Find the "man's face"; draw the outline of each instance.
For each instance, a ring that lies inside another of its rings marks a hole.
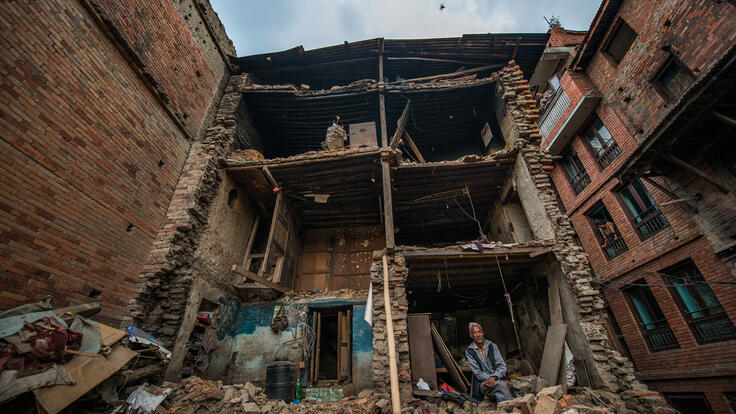
[[[472,326],[474,327],[471,329],[471,333],[470,335],[474,342],[478,344],[482,344],[484,340],[484,336],[483,331],[480,327],[476,326]]]

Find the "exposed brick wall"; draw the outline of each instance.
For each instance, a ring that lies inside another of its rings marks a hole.
[[[547,46],[553,47],[576,46],[580,44],[585,36],[586,31],[577,31],[567,30],[559,26],[553,26],[548,32],[550,36],[548,41]]]
[[[698,344],[682,313],[676,304],[669,289],[660,287],[652,287],[651,290],[678,341],[681,348],[655,352],[650,351],[623,294],[614,289],[603,289],[620,326],[627,344],[644,380],[671,379],[732,375],[736,372],[736,340],[725,341],[707,344]],[[661,276],[651,272],[656,272],[687,259],[691,259],[703,275],[705,280],[732,280],[729,269],[714,256],[707,240],[699,238],[663,255],[657,260],[622,275],[619,280],[632,281],[643,277],[649,284],[661,284],[665,283]],[[736,314],[736,286],[715,284],[710,286],[726,312],[731,315]]]
[[[718,413],[730,414],[733,413],[723,392],[736,392],[736,378],[732,377],[720,377],[695,380],[687,379],[667,381],[654,381],[650,382],[651,388],[662,393],[703,393],[708,400],[708,402],[713,412]]]
[[[608,102],[612,102],[629,129],[637,132],[637,140],[653,129],[664,117],[671,107],[652,86],[651,79],[670,55],[662,47],[670,46],[673,53],[700,79],[736,42],[736,6],[730,1],[695,0],[671,0],[654,2],[624,1],[617,15],[623,19],[638,33],[635,42],[619,64],[605,53],[597,52],[585,70]]]
[[[167,112],[158,95],[141,79],[141,74],[103,30],[86,2],[45,0],[26,4],[6,1],[0,9],[0,68],[0,98],[3,107],[0,113],[2,180],[0,195],[0,308],[8,308],[47,294],[53,295],[58,306],[89,301],[92,290],[102,291],[103,308],[98,320],[113,324],[122,319],[138,273],[152,245],[192,142]],[[148,67],[158,67],[158,59],[174,59],[166,64],[193,68],[199,54],[197,46],[183,40],[173,48],[180,54],[173,56],[148,53],[161,47],[160,38],[186,38],[188,31],[179,18],[169,21],[174,5],[164,4],[152,9],[145,5],[145,20],[135,20],[141,10],[134,2],[118,3],[120,24],[151,33],[147,43],[139,42],[136,49],[147,56]],[[199,124],[220,80],[208,75],[207,84],[187,79],[187,72],[167,74],[167,85],[177,91],[200,89],[199,101],[188,100],[193,115],[200,113]]]
[[[736,43],[736,7],[730,2],[669,0],[656,3],[624,1],[618,13],[637,33],[637,39],[619,64],[599,49],[583,72],[567,71],[561,83],[574,105],[583,88],[573,79],[582,76],[605,97],[595,110],[623,152],[603,170],[599,168],[588,145],[579,135],[572,138],[569,144],[577,153],[592,182],[579,194],[575,195],[558,161],[551,176],[594,270],[601,279],[634,280],[644,276],[649,283],[664,283],[661,277],[647,271],[657,271],[690,257],[707,280],[734,280],[731,271],[714,253],[714,247],[725,246],[729,226],[733,226],[734,215],[726,211],[732,203],[732,197],[721,193],[701,181],[679,175],[673,181],[657,178],[657,182],[685,198],[702,191],[705,200],[697,203],[700,215],[692,215],[681,202],[660,207],[671,225],[646,240],[641,240],[626,213],[624,204],[617,198],[618,170],[636,152],[643,137],[655,128],[675,104],[665,101],[653,86],[652,78],[670,55],[663,47],[667,46],[700,79]],[[680,349],[651,353],[622,294],[613,289],[603,288],[643,380],[703,377],[736,373],[735,340],[699,346],[667,288],[652,288],[653,292],[680,344]],[[628,247],[627,251],[610,260],[606,259],[591,225],[584,215],[598,201],[603,201]],[[734,290],[731,286],[713,285],[713,290],[729,315],[736,315],[733,302]],[[643,182],[658,205],[673,199],[643,180]],[[700,235],[714,225],[721,226],[721,234]],[[688,387],[686,383],[679,389],[696,391],[697,386]],[[557,129],[566,121],[567,114],[557,123]]]

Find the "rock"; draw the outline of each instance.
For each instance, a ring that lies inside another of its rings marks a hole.
[[[358,397],[359,399],[366,398],[370,397],[372,394],[372,390],[368,389],[364,389],[358,393]]]
[[[251,397],[255,397],[258,391],[258,387],[249,382],[248,381],[245,385],[245,388],[248,392]]]
[[[250,402],[246,402],[241,404],[244,414],[260,414],[261,412],[260,408],[259,407],[256,403]]]
[[[563,390],[561,385],[555,385],[557,386],[552,386],[544,388],[543,389],[539,391],[538,395],[541,394],[547,395],[549,397],[555,400],[557,400],[561,398],[563,394]]]
[[[536,402],[536,397],[532,394],[528,394],[518,399],[519,401],[519,407],[523,414],[534,414],[535,410]]]
[[[547,395],[540,392],[538,395],[537,404],[535,408],[534,414],[555,414],[559,412],[557,405],[557,401]]]
[[[520,403],[519,398],[515,398],[515,399],[508,400],[501,402],[497,404],[497,408],[499,411],[503,411],[510,412],[514,409],[519,407]]]
[[[232,400],[235,396],[235,389],[230,387],[229,387],[225,389],[223,400],[228,400],[228,401]]]
[[[232,405],[240,403],[243,400],[239,397],[236,397],[229,400],[228,399],[228,403]]]

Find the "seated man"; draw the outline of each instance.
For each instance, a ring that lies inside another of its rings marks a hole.
[[[484,339],[484,334],[481,327],[478,323],[472,322],[469,325],[470,336],[474,341],[465,349],[465,357],[471,367],[474,377],[473,391],[471,395],[475,396],[478,389],[485,397],[495,397],[496,402],[500,402],[511,399],[512,397],[509,387],[505,381],[507,378],[507,368],[498,348],[493,342]]]

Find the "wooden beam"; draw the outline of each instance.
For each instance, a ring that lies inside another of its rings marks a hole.
[[[685,201],[674,193],[665,187],[648,177],[649,176],[644,176],[641,178],[654,186],[674,200],[683,200],[683,202],[690,211],[692,213],[696,214],[698,211],[697,207],[688,201]],[[660,202],[660,206],[662,205]]]
[[[427,164],[424,158],[420,152],[418,148],[406,130],[403,131],[403,132],[407,142],[411,149],[422,165],[426,165]]]
[[[389,362],[390,384],[393,414],[401,414],[401,408],[399,388],[398,370],[396,354],[396,347],[393,327],[392,308],[390,297],[389,275],[388,264],[386,254],[382,256],[383,274],[383,289],[385,316],[387,342],[389,354]]]
[[[266,245],[266,249],[264,255],[263,261],[260,268],[258,272],[258,276],[261,277],[263,276],[266,270],[270,257],[272,253],[272,245],[274,244],[274,240],[275,228],[279,219],[280,210],[284,201],[284,196],[282,191],[279,191],[276,200],[275,207],[274,207],[272,220]]]
[[[736,119],[733,118],[723,114],[716,111],[711,111],[711,115],[712,115],[716,118],[732,126],[736,126]]]
[[[720,181],[699,169],[670,153],[661,155],[663,156],[661,157],[668,161],[693,173],[699,177],[717,187],[720,191],[724,193],[728,193],[729,191]]]
[[[408,99],[400,117],[397,121],[397,126],[396,130],[391,139],[389,145],[392,149],[396,149],[399,143],[401,137],[403,133],[410,106],[411,100],[412,99]]]
[[[539,376],[546,381],[548,385],[552,385],[556,383],[558,378],[558,374],[560,367],[560,361],[564,354],[564,348],[566,332],[566,325],[553,325],[548,327],[544,349],[540,369]]]
[[[271,184],[274,188],[279,187],[279,183],[278,182],[272,174],[270,170],[267,166],[263,166],[263,171],[270,182]]]
[[[381,156],[382,178],[383,206],[383,217],[386,246],[387,249],[391,250],[395,248],[393,212],[392,194],[389,162],[387,158],[389,154],[385,154],[387,157]]]
[[[481,251],[467,250],[462,250],[458,248],[429,248],[423,249],[405,248],[401,249],[406,258],[416,258],[427,259],[436,258],[440,259],[453,258],[461,258],[465,259],[472,258],[487,259],[496,255],[502,254],[506,256],[530,256],[533,252],[537,256],[552,251],[551,247],[512,247],[506,248],[502,247],[498,247],[493,249],[485,249]],[[500,260],[504,261],[504,256],[499,256]]]
[[[474,61],[459,60],[449,59],[434,58],[416,57],[387,57],[386,60],[391,61],[417,61],[426,62],[447,63],[451,63],[465,65],[477,65],[481,63]]]
[[[253,280],[255,282],[265,286],[272,289],[285,293],[290,293],[293,291],[287,288],[280,284],[274,283],[260,276],[253,272],[246,269],[239,269],[237,265],[233,264],[231,270],[235,273],[245,278]],[[231,284],[235,287],[242,287],[242,284]]]
[[[390,82],[389,85],[411,82],[420,82],[433,80],[453,78],[484,71],[487,70],[494,69],[502,67],[502,65],[488,65],[476,68],[455,72],[443,74],[424,77],[410,79],[399,81]]]
[[[251,253],[252,249],[256,236],[258,227],[260,223],[260,215],[256,215],[252,224],[251,228],[242,265],[243,269],[249,270],[252,259]]]

